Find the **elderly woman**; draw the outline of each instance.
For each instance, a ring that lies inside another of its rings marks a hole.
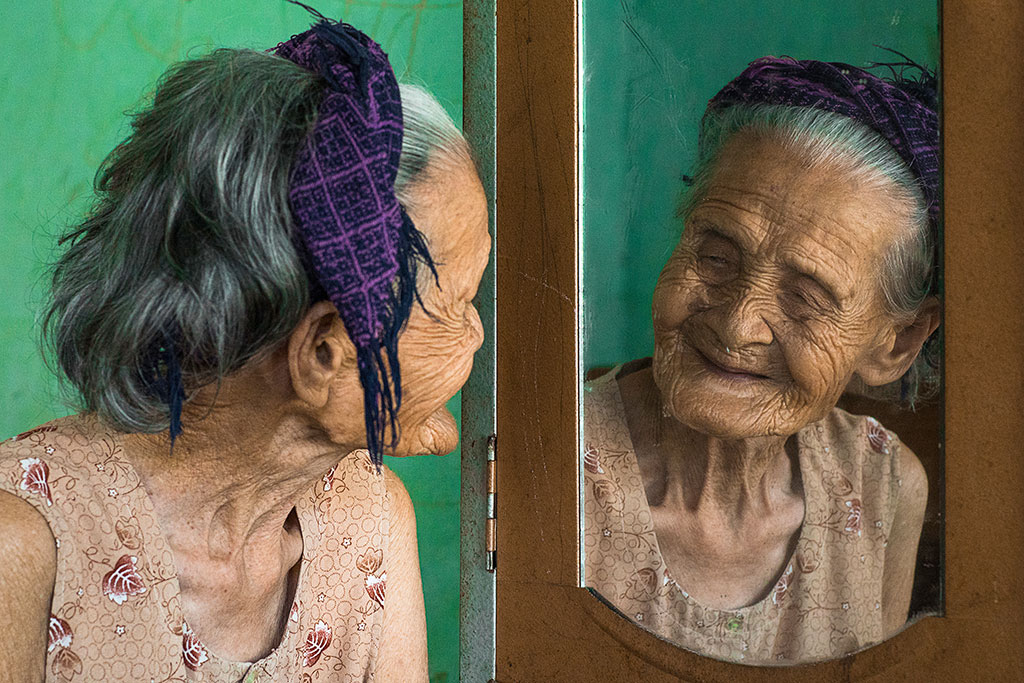
[[[926,82],[890,82],[848,65],[765,57],[756,61],[712,100],[702,122],[699,165],[682,211],[683,235],[660,275],[653,298],[654,359],[635,361],[588,385],[585,400],[586,582],[631,619],[672,641],[713,657],[753,663],[813,661],[847,654],[896,633],[906,621],[927,491],[925,472],[913,453],[875,420],[836,409],[838,398],[852,385],[911,403],[936,374],[922,348],[939,324],[934,262],[938,179],[937,112]]]
[[[88,220],[64,238],[67,249],[56,264],[46,326],[54,360],[80,395],[86,412],[33,429],[0,445],[0,516],[4,521],[0,598],[7,611],[0,625],[0,679],[23,681],[180,681],[426,681],[425,629],[413,510],[401,482],[381,464],[381,455],[445,454],[457,445],[455,422],[444,406],[466,379],[483,330],[471,304],[490,246],[483,193],[464,141],[438,104],[422,90],[398,86],[381,48],[352,27],[323,20],[273,51],[222,50],[171,67],[149,107],[134,118],[132,135],[111,153],[98,178],[98,200]]]

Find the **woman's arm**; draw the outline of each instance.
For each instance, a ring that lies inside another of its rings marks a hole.
[[[384,468],[390,503],[390,529],[389,552],[386,564],[387,576],[383,633],[375,680],[383,682],[419,683],[428,681],[428,668],[425,618],[422,587],[420,575],[415,516],[411,500],[404,486],[394,473]]]
[[[44,680],[50,608],[56,574],[56,544],[50,528],[41,514],[27,502],[9,493],[0,492],[0,522],[3,528],[0,540],[0,613],[4,615],[0,620],[0,683],[18,683]]]
[[[904,445],[900,450],[900,465],[902,484],[899,488],[899,498],[892,527],[885,553],[885,563],[883,577],[883,626],[886,639],[897,632],[906,624],[912,590],[918,549],[928,492],[928,484],[925,471],[916,455]]]

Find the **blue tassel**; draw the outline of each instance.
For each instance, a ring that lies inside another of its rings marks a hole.
[[[163,330],[162,335],[162,342],[150,356],[150,360],[144,370],[146,385],[150,391],[168,406],[169,418],[169,433],[172,453],[175,440],[183,431],[181,416],[185,398],[178,347],[175,339],[176,335]]]
[[[357,359],[364,395],[364,418],[366,427],[368,449],[372,460],[379,470],[383,461],[383,450],[389,428],[391,433],[390,448],[396,447],[400,435],[397,415],[402,400],[400,364],[398,358],[398,340],[415,302],[431,315],[424,305],[416,284],[417,264],[425,265],[433,276],[435,284],[440,288],[436,266],[429,253],[424,236],[419,232],[403,209],[398,241],[396,285],[380,319],[382,330],[381,338],[367,347],[357,349]]]
[[[938,82],[936,74],[931,70],[914,61],[902,52],[876,44],[875,47],[894,54],[904,60],[899,62],[872,62],[868,68],[884,67],[890,70],[892,78],[887,80],[904,92],[913,97],[932,110],[936,110],[938,105]],[[905,72],[908,68],[917,71],[917,79],[908,77]]]
[[[319,19],[311,28],[319,38],[337,48],[347,57],[356,71],[356,76],[360,92],[365,91],[367,87],[369,60],[369,55],[366,48],[350,30],[347,24],[330,20],[317,10],[297,0],[286,0],[291,3],[301,7],[311,14]],[[320,75],[326,79],[335,90],[339,90],[340,86],[329,67],[325,66],[324,70]],[[325,65],[331,62],[324,60]]]

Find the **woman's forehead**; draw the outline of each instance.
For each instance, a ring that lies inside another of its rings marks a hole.
[[[488,222],[486,201],[481,184],[474,169],[467,167],[440,172],[420,190],[420,200],[410,214],[417,227],[426,237],[431,254],[439,264],[449,263],[454,259],[466,257],[472,258],[481,252],[489,252],[490,239],[487,229]]]
[[[767,248],[778,251],[793,248],[813,249],[819,244],[823,253],[850,259],[859,256],[874,256],[890,243],[896,230],[905,223],[905,212],[881,185],[860,179],[849,169],[833,163],[810,164],[801,156],[777,143],[755,139],[746,144],[728,144],[723,150],[703,197],[691,214],[692,223],[713,223],[742,247],[752,250]]]

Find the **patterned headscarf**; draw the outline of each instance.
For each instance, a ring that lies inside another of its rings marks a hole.
[[[836,113],[863,123],[883,136],[907,164],[920,183],[927,205],[933,229],[937,222],[940,200],[940,158],[936,82],[934,75],[910,62],[883,66],[915,67],[921,71],[922,77],[918,81],[900,78],[889,81],[851,65],[780,57],[764,57],[753,62],[709,102],[708,114],[739,103],[800,106]]]
[[[335,305],[355,348],[364,397],[364,413],[369,453],[379,468],[388,427],[394,444],[398,436],[396,416],[401,400],[401,379],[397,351],[397,339],[414,302],[420,299],[415,285],[418,261],[435,271],[424,240],[398,202],[394,190],[403,134],[402,109],[398,85],[386,55],[374,41],[350,25],[332,21],[305,7],[321,19],[308,30],[278,45],[273,52],[321,76],[325,84],[316,124],[297,157],[292,172],[289,197],[297,232],[297,243],[304,258],[314,299],[328,299]]]
[[[295,159],[290,180],[289,198],[296,229],[294,240],[307,274],[312,301],[330,300],[335,306],[357,352],[357,363],[363,391],[367,446],[373,461],[379,469],[389,428],[393,447],[398,439],[397,412],[401,402],[401,377],[397,351],[398,337],[415,301],[422,303],[415,284],[418,264],[426,264],[437,282],[437,273],[424,239],[396,199],[394,187],[401,153],[403,126],[399,87],[386,55],[374,41],[348,24],[332,21],[300,2],[291,0],[320,19],[310,29],[273,48],[276,54],[322,77],[324,88],[316,124]],[[178,329],[166,329],[142,368],[148,388],[168,406],[171,449],[182,430],[181,415],[185,397]]]

